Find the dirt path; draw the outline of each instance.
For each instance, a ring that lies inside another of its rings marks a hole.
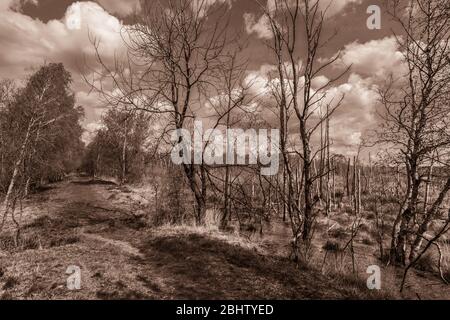
[[[53,185],[45,191],[32,197],[26,204],[27,208],[21,218],[22,230],[22,242],[19,249],[7,244],[9,239],[0,239],[0,297],[29,299],[36,298],[80,299],[137,298],[155,298],[153,291],[148,289],[142,281],[136,280],[143,271],[137,260],[144,256],[129,240],[137,237],[138,230],[135,230],[135,219],[122,207],[109,198],[117,191],[114,185],[100,181],[96,182],[81,178],[74,179]],[[81,268],[82,282],[82,290],[72,291],[67,289],[66,281],[69,276],[66,272],[69,266],[77,266]]]

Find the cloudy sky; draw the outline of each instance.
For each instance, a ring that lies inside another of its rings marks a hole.
[[[85,108],[86,116],[84,125],[88,132],[95,129],[105,107],[94,93],[89,93],[89,87],[84,81],[81,75],[85,61],[93,59],[94,52],[89,35],[94,36],[101,41],[100,51],[104,59],[113,59],[114,54],[124,49],[120,33],[121,26],[131,23],[130,16],[134,10],[139,10],[138,0],[107,0],[85,1],[61,0],[0,0],[0,78],[22,79],[36,67],[46,62],[62,62],[73,75],[74,80],[73,89],[76,93],[77,103]],[[392,26],[386,13],[382,15],[382,30],[369,30],[366,26],[366,21],[369,16],[366,11],[369,5],[378,5],[383,8],[380,0],[324,0],[333,1],[330,8],[329,27],[338,30],[338,34],[321,53],[321,58],[326,59],[341,50],[342,54],[339,65],[320,78],[315,80],[318,84],[346,65],[352,65],[351,70],[342,81],[330,90],[330,95],[346,94],[345,101],[331,123],[334,147],[338,152],[350,154],[367,131],[376,126],[377,95],[375,91],[391,72],[401,72],[401,55],[397,50],[396,42],[392,35]],[[231,12],[233,27],[244,30],[244,34],[249,37],[249,45],[243,54],[250,58],[248,76],[263,82],[273,62],[265,47],[264,42],[269,36],[259,12],[257,4],[251,0],[208,0],[209,3],[228,1]]]

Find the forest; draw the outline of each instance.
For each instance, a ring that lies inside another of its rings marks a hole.
[[[337,34],[333,32],[324,0],[275,0],[259,6],[268,37],[259,40],[268,50],[272,64],[263,85],[249,75],[249,59],[241,54],[251,44],[231,26],[227,1],[211,6],[208,1],[169,0],[160,2],[141,1],[132,24],[120,31],[127,52],[111,61],[102,55],[102,39],[89,37],[96,59],[85,63],[83,81],[107,107],[90,141],[83,141],[85,106],[79,106],[72,88],[72,75],[62,63],[45,63],[35,68],[24,81],[0,80],[0,299],[23,298],[118,299],[450,299],[450,131],[448,124],[450,117],[450,5],[446,0],[387,1],[386,9],[396,28],[392,33],[401,56],[403,74],[392,74],[376,87],[378,124],[345,154],[337,152],[334,122],[347,97],[337,89],[352,72],[352,64],[342,66],[340,52],[323,59],[322,52]],[[67,266],[81,266],[81,289],[72,291],[65,289]],[[181,130],[195,136],[197,120],[204,124],[200,142],[187,141]],[[252,139],[251,132],[279,132],[279,138]],[[217,149],[216,133],[234,129],[238,137],[225,136]],[[173,162],[173,148],[182,144],[176,155],[202,160]],[[273,159],[279,159],[278,170],[263,174]],[[243,154],[228,156],[232,144],[249,153]],[[260,141],[272,142],[271,149],[254,144]],[[200,147],[198,152],[189,148],[195,142]]]

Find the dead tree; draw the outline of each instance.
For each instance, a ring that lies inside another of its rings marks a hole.
[[[419,205],[421,197],[420,190],[425,176],[421,168],[425,167],[436,151],[442,150],[450,146],[450,136],[447,121],[450,115],[450,110],[447,105],[450,81],[450,44],[449,3],[444,0],[419,0],[409,2],[403,7],[401,1],[392,1],[391,13],[398,23],[402,30],[402,35],[396,35],[399,49],[403,54],[404,65],[407,71],[406,75],[391,79],[380,93],[384,111],[382,115],[384,122],[379,134],[379,142],[393,146],[392,150],[399,150],[399,157],[403,159],[403,164],[406,180],[406,189],[404,199],[393,228],[391,247],[391,262],[406,265],[409,256],[409,260],[414,259],[417,251],[413,243],[409,253],[407,248],[410,244],[410,235],[416,233],[414,221],[418,220],[421,209]],[[426,226],[426,222],[418,225]],[[421,242],[416,239],[414,243]],[[419,236],[423,235],[420,230]]]
[[[315,207],[320,197],[314,199],[314,183],[327,174],[323,171],[316,175],[313,172],[313,166],[318,154],[325,151],[321,147],[315,152],[311,143],[311,138],[341,104],[343,97],[339,98],[328,105],[329,111],[326,117],[317,119],[313,115],[314,111],[327,106],[323,103],[327,89],[347,72],[346,70],[316,90],[312,90],[312,80],[338,59],[339,54],[322,64],[318,63],[318,54],[323,45],[329,39],[323,39],[322,32],[325,25],[327,7],[323,10],[319,0],[306,0],[302,1],[275,1],[274,6],[263,7],[265,16],[269,22],[273,40],[267,44],[272,50],[277,66],[276,76],[278,80],[273,89],[275,93],[281,133],[280,148],[287,177],[287,208],[293,234],[293,250],[297,251],[301,242],[306,244],[311,240],[315,218]],[[290,159],[288,141],[289,131],[287,130],[288,116],[291,111],[295,114],[295,125],[298,129],[301,142],[300,151],[295,152],[302,160],[303,177],[302,200],[303,205],[300,209],[295,200],[294,171]],[[298,43],[298,34],[303,31],[305,44]],[[299,54],[301,45],[308,49],[302,58]],[[297,259],[298,253],[294,252],[293,258]],[[301,65],[297,62],[301,60],[305,62]]]
[[[128,52],[127,59],[124,63],[118,59],[112,67],[101,56],[98,50],[98,41],[93,40],[97,54],[97,59],[103,69],[100,73],[93,69],[95,77],[99,76],[102,80],[112,82],[116,93],[115,97],[105,90],[102,85],[92,79],[85,78],[107,101],[114,101],[113,105],[124,105],[158,115],[161,123],[165,125],[164,134],[173,130],[191,129],[193,120],[203,108],[202,101],[217,80],[217,72],[223,68],[223,59],[226,55],[226,48],[232,40],[227,34],[228,24],[226,4],[214,5],[207,1],[195,2],[184,0],[171,0],[166,2],[142,1],[140,10],[133,25],[123,30],[124,34],[123,38]],[[207,197],[207,179],[205,166],[192,162],[182,164],[185,177],[195,200],[195,214],[197,223],[202,224],[206,213]],[[183,138],[179,137],[177,144],[184,144]]]
[[[351,196],[350,185],[350,176],[351,164],[351,160],[349,157],[347,162],[346,179],[346,188],[347,198],[351,199],[350,198]]]

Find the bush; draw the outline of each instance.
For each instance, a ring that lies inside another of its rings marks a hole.
[[[336,242],[337,241],[332,241],[328,240],[323,246],[322,249],[328,252],[340,252],[342,249],[340,243]]]

